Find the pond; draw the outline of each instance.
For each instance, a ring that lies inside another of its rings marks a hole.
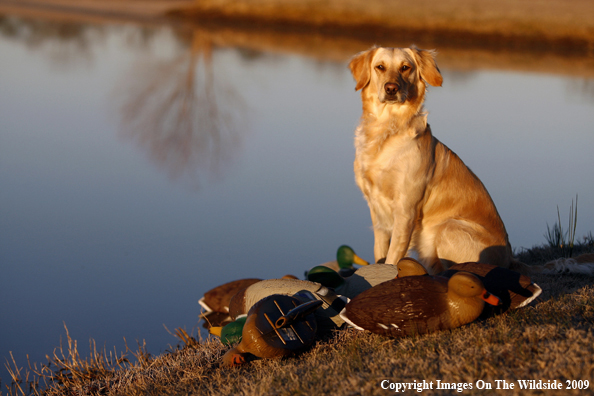
[[[0,351],[3,363],[12,353],[18,365],[44,360],[65,339],[65,325],[83,355],[91,338],[102,348],[124,350],[124,338],[132,348],[146,340],[149,353],[161,353],[178,341],[168,332],[180,327],[195,335],[200,331],[198,299],[211,287],[242,277],[270,278],[290,274],[300,276],[311,266],[333,259],[337,246],[348,243],[367,260],[372,260],[373,241],[368,209],[353,179],[353,132],[361,112],[360,98],[346,64],[361,44],[341,52],[306,50],[303,45],[264,44],[255,39],[158,26],[68,24],[3,17],[0,26],[0,312],[3,324]],[[482,180],[495,201],[516,251],[544,243],[546,227],[557,222],[557,206],[566,228],[571,202],[579,195],[577,233],[579,238],[592,230],[594,215],[594,132],[594,68],[573,70],[560,60],[560,68],[544,55],[512,68],[498,63],[501,54],[479,54],[479,63],[460,62],[455,52],[445,51],[436,58],[444,76],[443,88],[430,88],[426,105],[434,134],[457,153]],[[9,382],[5,371],[0,372],[3,384]]]

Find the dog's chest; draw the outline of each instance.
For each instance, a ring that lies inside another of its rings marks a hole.
[[[364,144],[358,145],[356,153],[355,170],[357,182],[364,194],[368,199],[383,196],[387,198],[393,198],[394,193],[401,187],[410,172],[417,167],[420,157],[419,151],[413,140],[396,136],[386,140],[382,145],[378,145]]]

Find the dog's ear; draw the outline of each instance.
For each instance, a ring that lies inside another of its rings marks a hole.
[[[426,50],[420,49],[413,45],[410,48],[416,60],[419,67],[420,73],[421,78],[428,83],[433,86],[442,86],[443,79],[435,61],[435,57],[436,53],[434,50]]]
[[[354,78],[356,82],[355,90],[359,90],[367,86],[370,80],[371,76],[371,68],[370,64],[373,57],[378,48],[374,47],[370,49],[359,53],[352,58],[349,64],[349,67]]]

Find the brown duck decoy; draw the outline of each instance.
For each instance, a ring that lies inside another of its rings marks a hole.
[[[459,271],[464,271],[469,272],[479,277],[486,289],[499,297],[501,301],[500,305],[495,307],[485,306],[485,316],[493,314],[500,314],[510,309],[515,309],[523,307],[530,303],[541,294],[542,290],[539,286],[531,281],[530,277],[521,274],[515,271],[493,265],[473,262],[469,262],[453,265],[447,270],[437,275],[449,278]],[[397,263],[399,277],[427,274],[423,266],[417,261],[411,258],[404,258]]]
[[[216,287],[206,292],[202,298],[197,302],[208,312],[216,312],[229,313],[229,306],[231,299],[236,292],[262,280],[257,278],[249,278],[247,279],[243,279],[232,281]]]
[[[315,312],[318,325],[321,331],[327,331],[341,326],[345,323],[339,314],[346,302],[332,290],[318,283],[304,280],[286,279],[270,279],[255,283],[236,293],[232,298],[230,303],[229,314],[234,319],[248,312],[255,303],[268,296],[278,294],[296,296],[304,302],[313,299],[319,300],[323,302],[322,307]]]
[[[317,326],[313,312],[322,305],[322,301],[316,300],[304,303],[295,297],[283,295],[271,295],[257,302],[249,311],[242,330],[241,341],[238,345],[227,352],[223,357],[223,364],[232,367],[240,365],[256,357],[263,358],[280,358],[304,349],[311,345],[315,337]]]
[[[411,276],[387,281],[361,293],[347,304],[341,315],[346,322],[361,330],[367,330],[375,333],[393,337],[399,337],[426,333],[455,328],[471,322],[478,318],[482,311],[485,302],[495,305],[499,303],[498,298],[487,291],[478,277],[467,272],[458,272],[449,279],[435,276]]]
[[[216,312],[229,313],[229,306],[231,299],[236,292],[262,280],[258,278],[247,278],[245,279],[235,280],[216,287],[206,292],[202,298],[198,302],[205,310],[207,314],[211,312]],[[290,275],[286,275],[281,278],[284,279],[297,279],[297,277]]]
[[[426,270],[421,263],[414,259],[409,257],[404,257],[396,264],[397,270],[397,277],[400,278],[408,276],[415,276],[426,275],[428,274]]]

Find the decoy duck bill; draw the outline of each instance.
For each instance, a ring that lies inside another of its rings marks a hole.
[[[355,254],[353,257],[353,263],[360,265],[369,265],[369,262],[368,262],[357,255]]]
[[[485,289],[482,294],[482,299],[489,304],[496,306],[501,305],[501,300],[496,296],[490,293]]]
[[[223,328],[222,326],[213,326],[208,329],[210,334],[220,337],[221,337],[221,333]]]
[[[243,355],[239,354],[234,354],[232,357],[232,365],[235,366],[241,365],[245,363],[246,361],[245,357]]]

